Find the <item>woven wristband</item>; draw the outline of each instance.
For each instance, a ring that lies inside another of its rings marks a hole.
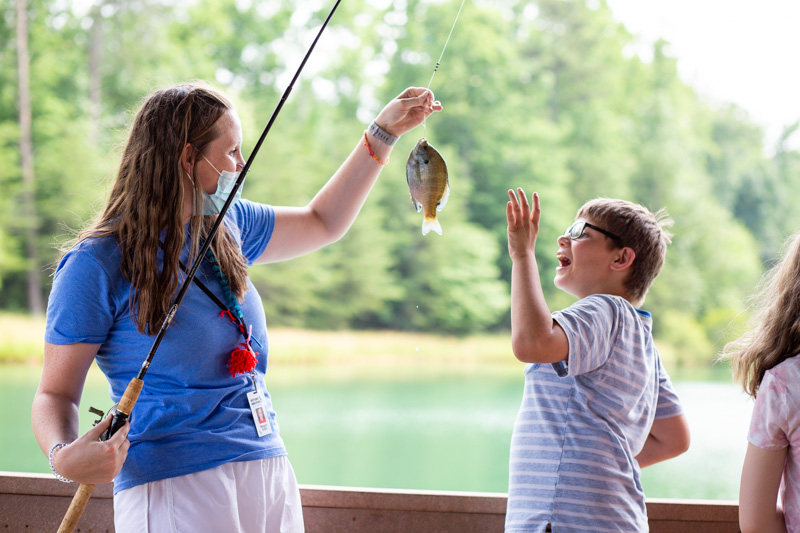
[[[392,135],[386,131],[382,128],[373,120],[369,126],[368,131],[377,139],[389,146],[394,145],[398,139],[398,137]]]
[[[363,145],[368,149],[370,157],[377,162],[382,165],[388,165],[388,159],[385,161],[379,159],[369,144],[367,137],[367,133],[365,130],[364,135],[364,141]]]
[[[73,483],[73,481],[63,476],[57,472],[54,466],[53,460],[53,456],[55,451],[68,445],[68,443],[58,443],[51,447],[48,455],[49,459],[49,465],[52,472],[55,477],[60,481],[66,483]]]

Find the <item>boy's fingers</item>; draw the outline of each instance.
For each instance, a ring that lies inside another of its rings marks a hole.
[[[532,196],[533,198],[533,202],[534,206],[531,215],[532,220],[537,223],[539,222],[541,212],[540,205],[540,199],[538,193],[534,192]]]
[[[520,199],[521,207],[521,216],[522,220],[529,220],[532,218],[530,205],[526,196],[522,188],[517,188]]]
[[[520,201],[516,194],[513,190],[509,190],[510,204],[514,214],[515,219],[519,220],[522,215],[523,217],[523,211],[520,205]]]
[[[520,207],[518,203],[514,201],[507,203],[507,211],[509,219],[509,223],[512,229],[518,229],[523,219],[521,212]]]
[[[518,203],[518,199],[514,190],[510,189],[509,188],[508,193],[509,197],[513,205],[517,205]]]
[[[525,210],[529,209],[529,203],[523,189],[518,187],[517,192],[519,196],[521,206],[522,206],[523,210]]]

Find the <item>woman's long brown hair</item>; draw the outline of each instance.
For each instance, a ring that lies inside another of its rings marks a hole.
[[[129,311],[140,333],[156,334],[165,318],[183,276],[179,269],[179,256],[185,244],[183,213],[185,173],[181,166],[181,154],[188,142],[200,155],[208,144],[219,136],[217,122],[225,113],[233,112],[233,104],[220,93],[199,81],[157,91],[145,100],[136,116],[123,152],[117,176],[104,211],[90,226],[78,235],[76,243],[92,237],[114,236],[121,251],[121,269],[124,276],[132,284]],[[237,298],[242,298],[247,288],[246,262],[226,225],[221,223],[211,247]],[[190,225],[191,242],[189,263],[195,259],[201,238],[207,235],[217,216],[202,216],[202,195],[196,182],[194,193],[200,204],[192,215]],[[163,249],[163,269],[158,265],[158,247]],[[163,244],[159,239],[163,230]]]
[[[800,232],[785,242],[782,260],[763,277],[753,301],[752,328],[738,339],[728,344],[719,358],[723,360],[730,360],[734,379],[740,383],[745,391],[755,398],[766,371],[787,359],[800,353]]]

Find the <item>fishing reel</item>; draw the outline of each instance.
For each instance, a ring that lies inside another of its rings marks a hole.
[[[114,404],[105,414],[103,411],[93,407],[89,407],[90,412],[101,417],[93,422],[93,426],[95,426],[104,420],[110,413],[114,416],[108,429],[104,431],[100,438],[101,441],[106,441],[125,425],[129,417],[130,416],[116,409],[118,404]]]

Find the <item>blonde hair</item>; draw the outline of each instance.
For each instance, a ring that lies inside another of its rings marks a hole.
[[[179,271],[179,256],[185,244],[183,214],[184,184],[181,155],[188,142],[201,154],[206,146],[221,134],[217,125],[220,118],[234,109],[230,101],[219,92],[202,82],[191,82],[156,91],[143,102],[134,120],[122,156],[115,182],[104,210],[101,215],[66,248],[92,237],[114,236],[121,251],[121,272],[131,284],[130,312],[139,332],[153,334],[158,331],[170,308],[183,275]],[[247,291],[246,262],[226,225],[222,223],[210,246],[238,299]],[[191,233],[190,262],[196,257],[202,239],[208,234],[217,216],[202,216],[202,204],[198,213],[193,213],[190,222]],[[159,273],[158,249],[163,250],[163,267]],[[203,199],[199,187],[195,181],[195,198]],[[163,244],[160,240],[162,230],[164,234]]]
[[[663,208],[654,214],[641,205],[624,200],[604,198],[596,198],[585,203],[579,210],[576,217],[589,219],[621,239],[622,243],[617,243],[611,238],[609,243],[632,248],[635,253],[635,259],[631,267],[630,273],[625,280],[625,288],[629,291],[632,301],[638,303],[644,301],[647,292],[663,266],[665,259],[667,246],[671,241],[672,234],[665,229],[674,223]]]
[[[751,318],[752,328],[738,339],[727,344],[719,357],[720,360],[730,360],[734,379],[741,384],[745,392],[755,398],[766,371],[774,367],[783,361],[800,353],[800,231],[786,240],[783,247],[782,259],[763,276],[751,300],[751,307],[753,311]]]

